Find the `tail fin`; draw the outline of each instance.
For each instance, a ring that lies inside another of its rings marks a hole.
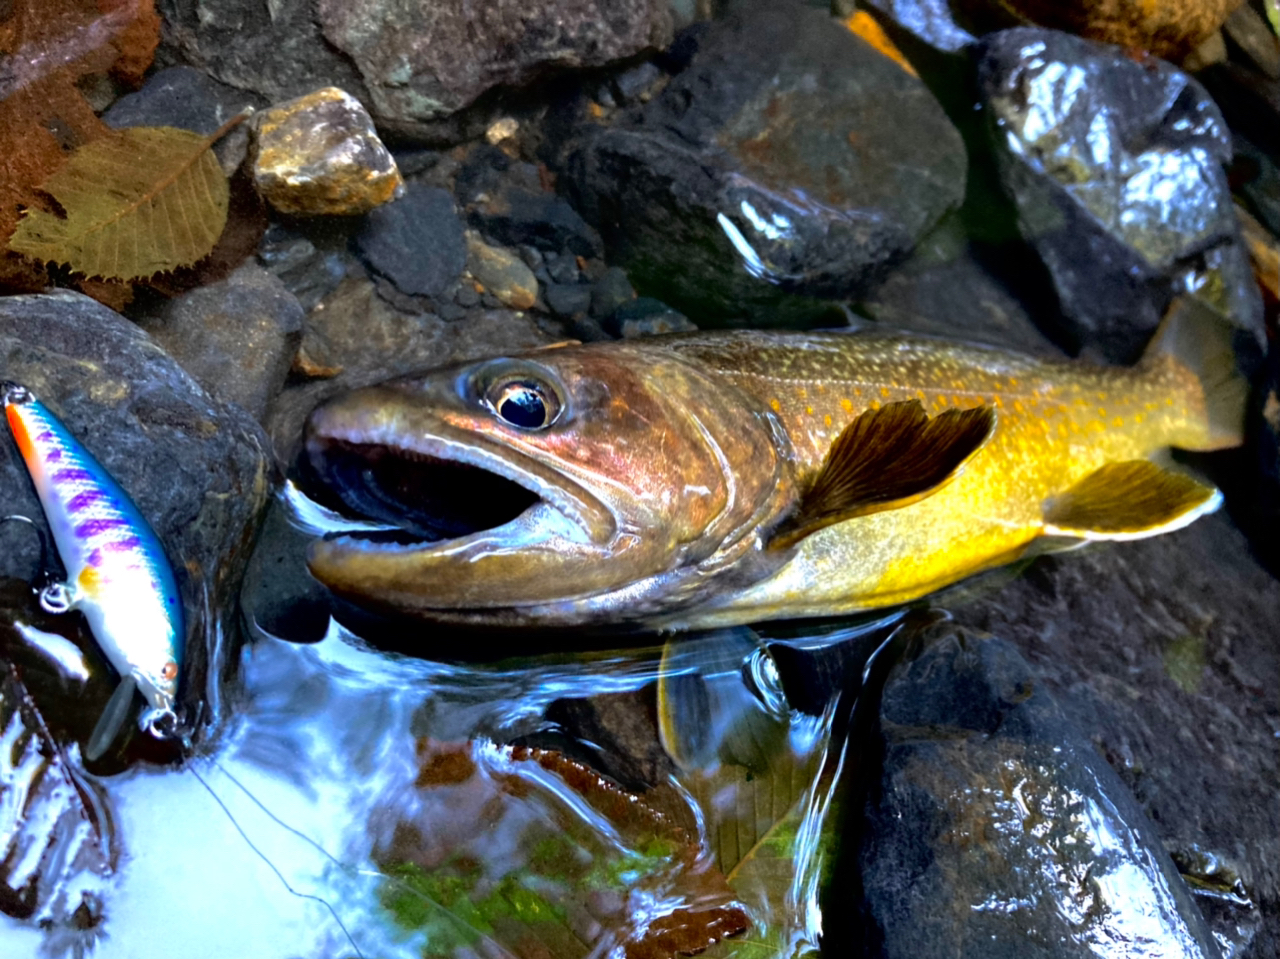
[[[1249,378],[1241,367],[1254,359],[1249,354],[1252,337],[1194,298],[1181,297],[1173,302],[1144,353],[1140,366],[1152,366],[1161,360],[1171,360],[1194,374],[1201,386],[1207,418],[1208,439],[1196,449],[1215,450],[1238,446],[1244,442],[1246,413],[1250,387]]]

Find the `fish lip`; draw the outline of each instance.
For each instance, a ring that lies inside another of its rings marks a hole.
[[[502,531],[513,532],[523,522],[525,526],[541,507],[549,507],[568,521],[568,528],[577,532],[574,538],[601,547],[615,537],[619,525],[611,510],[585,487],[556,470],[519,451],[443,421],[435,419],[429,431],[417,430],[408,432],[389,426],[373,429],[327,426],[314,428],[306,443],[310,454],[317,443],[344,443],[354,447],[379,447],[477,467],[516,484],[537,496],[539,500],[508,522],[461,536],[434,541],[424,540],[402,544],[380,543],[378,548],[420,554],[449,553],[476,541],[501,538]],[[360,530],[325,538],[331,546],[367,549],[371,543]],[[567,532],[566,528],[546,529],[546,537]]]

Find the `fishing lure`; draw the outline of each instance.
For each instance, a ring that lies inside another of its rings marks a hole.
[[[161,737],[169,724],[176,725],[175,705],[185,636],[184,617],[175,579],[161,542],[126,493],[54,415],[25,386],[0,381],[0,389],[10,429],[30,475],[67,574],[67,582],[51,583],[40,592],[41,605],[51,613],[79,610],[88,621],[92,634],[122,679],[87,744],[84,754],[91,760],[102,754],[118,733],[138,690],[147,704],[139,718],[139,727]]]

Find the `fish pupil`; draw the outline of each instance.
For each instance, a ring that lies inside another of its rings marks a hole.
[[[547,424],[547,411],[546,404],[536,391],[526,386],[511,388],[501,400],[496,410],[502,419],[514,426],[529,429],[539,428]]]

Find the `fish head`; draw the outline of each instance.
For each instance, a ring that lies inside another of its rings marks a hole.
[[[342,534],[314,541],[307,557],[312,574],[335,593],[362,605],[435,619],[501,625],[566,625],[605,621],[623,622],[679,606],[758,546],[758,530],[782,514],[791,502],[793,483],[773,419],[723,380],[659,347],[612,343],[551,349],[463,365],[353,391],[316,408],[306,425],[305,458],[316,479],[354,512],[395,528],[395,534]]]

